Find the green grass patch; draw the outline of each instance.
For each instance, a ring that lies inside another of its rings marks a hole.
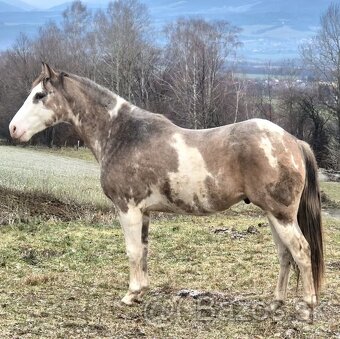
[[[292,272],[287,303],[280,312],[273,314],[266,312],[265,308],[272,299],[279,268],[278,261],[270,230],[262,211],[252,205],[238,204],[225,213],[207,217],[176,216],[159,214],[153,215],[150,231],[149,266],[151,286],[142,303],[129,307],[119,304],[128,287],[128,265],[122,232],[114,215],[108,209],[109,203],[103,195],[99,183],[99,167],[91,160],[74,156],[70,150],[63,154],[52,154],[47,150],[38,150],[0,146],[2,161],[0,165],[0,220],[5,220],[0,229],[0,338],[203,338],[328,338],[340,336],[339,319],[340,219],[324,216],[326,276],[319,306],[315,310],[314,324],[298,321],[296,309],[302,296],[301,285],[296,292],[296,276]],[[340,201],[338,183],[322,183],[322,188],[332,201]],[[191,296],[184,296],[183,290],[193,291]]]
[[[332,200],[336,202],[340,203],[340,182],[320,182],[321,190],[325,191],[328,197]]]
[[[70,158],[96,162],[96,160],[90,149],[86,147],[79,147],[78,149],[75,147],[48,147],[44,146],[16,145],[15,148],[24,150],[26,152],[30,152],[34,154],[38,152],[41,153],[49,154],[57,156],[68,157]],[[6,147],[10,147],[12,150],[14,146],[3,146]]]
[[[54,147],[52,148],[40,146],[35,146],[33,147],[29,147],[28,150],[31,150],[35,152],[37,151],[58,156],[68,157],[76,159],[84,160],[89,161],[96,162],[96,160],[90,149],[86,147],[79,147],[78,149],[75,147]]]
[[[131,307],[123,306],[119,302],[126,291],[128,280],[128,266],[122,233],[117,223],[88,225],[80,222],[52,222],[11,225],[0,227],[1,246],[0,251],[0,337],[7,338],[22,336],[55,338],[74,337],[80,338],[117,337],[137,337],[142,336],[152,338],[167,337],[186,338],[194,336],[200,338],[260,338],[283,337],[287,331],[293,330],[297,337],[331,337],[338,331],[339,273],[340,253],[339,244],[340,222],[327,218],[325,227],[326,249],[326,279],[320,305],[316,312],[314,325],[297,321],[295,308],[301,295],[301,286],[297,293],[294,273],[291,280],[288,302],[281,313],[274,315],[263,313],[263,306],[271,301],[279,267],[269,228],[262,217],[217,215],[210,217],[183,217],[157,218],[151,223],[149,265],[151,288],[144,301]],[[246,232],[250,225],[259,231],[240,238],[233,238],[232,233],[214,232],[217,228]],[[204,297],[178,297],[178,292],[184,289],[196,290],[205,292]]]

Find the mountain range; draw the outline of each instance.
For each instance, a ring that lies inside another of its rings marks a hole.
[[[318,31],[320,15],[326,11],[332,0],[211,0],[186,0],[141,0],[148,6],[154,28],[160,32],[164,24],[173,21],[179,16],[202,17],[208,20],[226,20],[242,29],[240,37],[243,44],[239,54],[245,59],[255,61],[278,60],[284,58],[294,58],[298,56],[298,45],[307,41]],[[20,32],[24,32],[32,38],[37,33],[39,26],[50,20],[61,21],[62,13],[72,2],[62,3],[46,9],[38,8],[20,0],[0,0],[0,51],[11,46]],[[102,0],[84,1],[92,11],[99,8],[106,9],[108,1]]]

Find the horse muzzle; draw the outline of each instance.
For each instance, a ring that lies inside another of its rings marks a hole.
[[[13,122],[13,119],[9,126],[10,136],[11,134],[12,139],[20,141],[26,141],[25,135],[27,131],[24,127],[17,123]]]

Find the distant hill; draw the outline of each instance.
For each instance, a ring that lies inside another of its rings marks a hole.
[[[68,2],[66,2],[59,5],[58,5],[48,8],[48,11],[60,11],[62,12],[69,7],[72,3],[72,1]]]
[[[242,28],[242,32],[240,36],[243,46],[240,51],[241,58],[254,61],[278,60],[284,58],[294,58],[298,56],[298,45],[306,41],[316,34],[319,24],[320,16],[333,0],[203,0],[187,1],[183,0],[142,0],[149,9],[155,30],[160,32],[164,24],[174,21],[178,17],[200,17],[210,20],[227,20],[232,24]],[[7,48],[11,45],[20,31],[25,31],[30,37],[35,35],[39,26],[52,19],[60,23],[62,13],[72,2],[67,1],[57,6],[53,6],[47,10],[34,10],[22,0],[0,0],[0,50]],[[85,0],[89,9],[107,8],[108,1],[102,0]]]
[[[2,0],[2,2],[3,2],[16,7],[22,9],[20,10],[24,10],[28,11],[36,9],[34,6],[30,5],[25,2],[21,0]]]
[[[0,1],[0,12],[6,13],[7,12],[19,12],[24,10],[20,8],[9,4],[4,2]]]

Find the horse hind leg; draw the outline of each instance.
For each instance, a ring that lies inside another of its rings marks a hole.
[[[149,218],[148,214],[143,215],[141,211],[137,208],[130,208],[127,213],[120,213],[119,217],[124,233],[127,255],[129,259],[130,274],[129,287],[128,291],[122,300],[123,304],[130,305],[135,301],[139,301],[147,289],[148,287],[147,258],[148,236]]]
[[[272,233],[277,250],[280,264],[280,269],[277,283],[275,291],[275,300],[271,303],[270,307],[271,311],[274,311],[280,307],[284,302],[286,298],[287,294],[287,288],[289,280],[289,275],[291,263],[293,259],[288,248],[284,244],[280,238],[275,228],[271,222],[270,223]]]
[[[317,300],[313,280],[311,260],[311,253],[309,245],[302,233],[296,220],[289,222],[281,220],[269,213],[268,218],[272,226],[275,230],[283,245],[287,247],[298,267],[302,278],[303,288],[303,300],[312,310],[315,305]],[[303,316],[307,320],[310,315],[310,311]],[[282,287],[285,282],[285,275],[282,278]],[[279,280],[278,285],[281,281],[279,276]]]

